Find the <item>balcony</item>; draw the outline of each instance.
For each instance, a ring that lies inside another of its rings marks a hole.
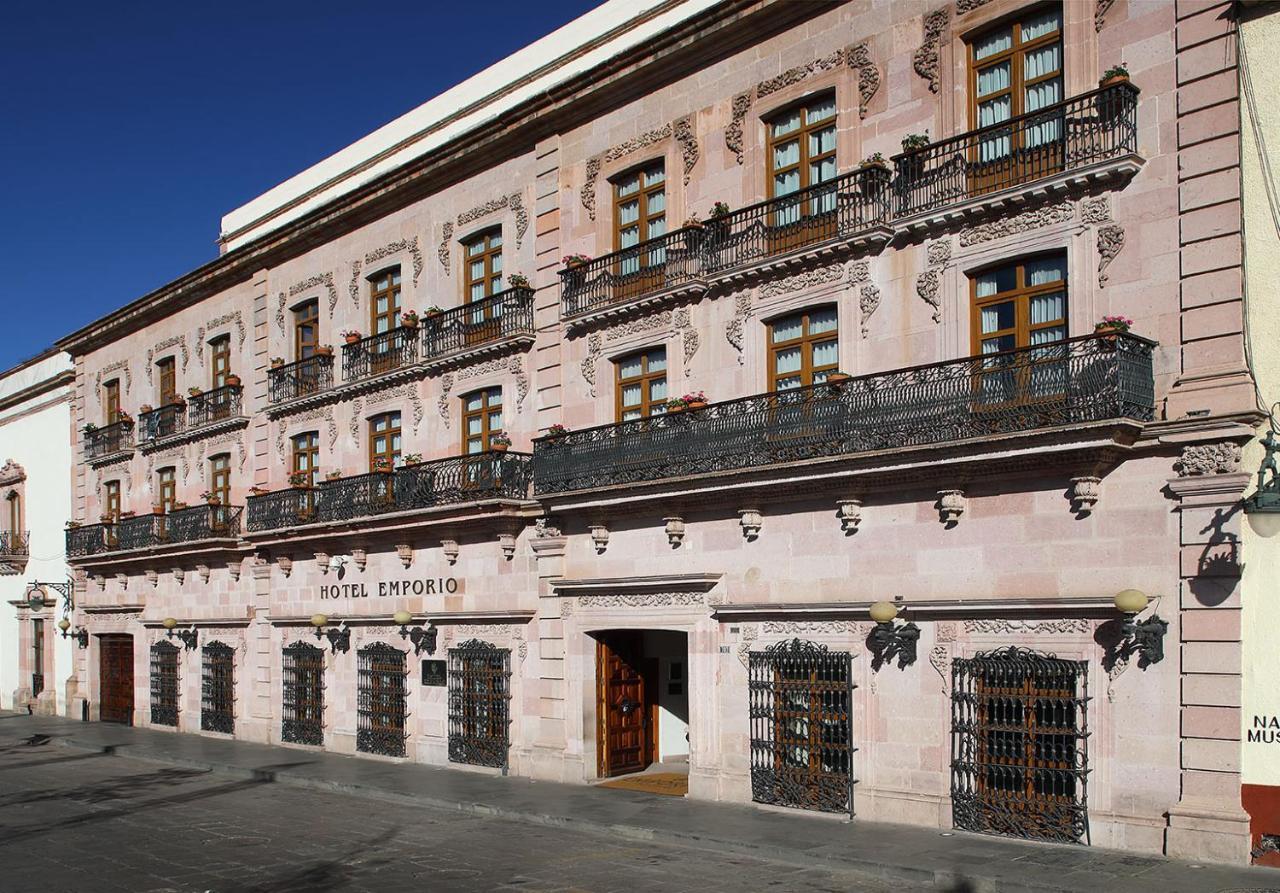
[[[163,515],[151,514],[121,518],[113,523],[80,526],[66,530],[66,548],[68,557],[80,557],[134,551],[214,539],[231,539],[239,536],[244,508],[239,506],[200,505],[171,511]]]
[[[140,413],[138,417],[139,441],[152,441],[173,436],[185,430],[186,403],[179,401]]]
[[[271,531],[308,524],[345,522],[396,512],[419,510],[497,499],[523,500],[529,498],[532,462],[528,454],[495,451],[404,466],[392,472],[376,472],[326,481],[313,488],[296,488],[250,497],[248,501],[246,528],[250,533]]]
[[[126,419],[101,427],[83,431],[84,453],[86,460],[101,462],[133,449],[134,445],[133,436],[135,422],[131,419]]]
[[[30,531],[0,531],[0,575],[21,573],[25,568],[30,552]]]
[[[422,341],[421,352],[422,360],[428,363],[464,353],[480,352],[518,338],[533,339],[533,289],[525,287],[505,290],[489,297],[423,318],[420,325]]]
[[[1125,335],[1093,335],[1021,349],[853,378],[843,382],[764,394],[710,405],[704,409],[592,428],[534,442],[535,495],[555,494],[744,471],[756,468],[930,445],[955,445],[981,438],[1113,420],[1150,421],[1154,416],[1153,341]]]
[[[399,327],[343,345],[343,379],[347,382],[354,382],[385,374],[414,365],[418,361],[420,341],[418,327]]]
[[[1126,81],[1080,95],[1060,103],[895,156],[895,214],[896,218],[928,217],[970,202],[995,204],[1013,190],[1061,176],[1066,187],[1116,175],[1129,176],[1136,172],[1138,88]]]
[[[318,354],[270,369],[268,374],[269,400],[272,404],[282,403],[323,392],[333,387],[333,367],[334,359],[332,353]]]
[[[197,429],[242,416],[242,385],[225,385],[190,397],[188,404],[188,425],[190,429]]]
[[[889,239],[889,172],[881,166],[869,166],[784,197],[756,204],[708,221],[697,227],[688,227],[561,271],[563,317],[574,320],[616,307],[640,303],[652,296],[704,289],[717,278],[770,269],[770,261],[792,260],[797,256],[860,241],[883,243]]]

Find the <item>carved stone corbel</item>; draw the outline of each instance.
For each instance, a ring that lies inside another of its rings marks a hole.
[[[117,573],[114,575],[117,582],[123,590],[127,590],[128,586],[128,575],[123,573]]]
[[[762,512],[757,508],[745,508],[738,511],[740,525],[745,539],[752,541],[758,538],[763,524]]]
[[[591,539],[598,554],[603,554],[606,550],[609,540],[609,532],[606,526],[602,524],[591,524],[589,528]]]
[[[228,570],[233,580],[237,581],[240,579],[242,571],[242,562],[239,560],[236,560],[228,562]]]
[[[361,572],[365,570],[368,558],[366,550],[361,548],[352,548],[351,553],[352,561]]]
[[[1079,514],[1090,513],[1100,498],[1100,478],[1091,476],[1079,476],[1071,479],[1071,488],[1069,496],[1073,511]]]
[[[408,544],[397,544],[396,547],[397,554],[404,568],[408,569],[412,565],[414,556],[414,551],[412,546]]]
[[[862,500],[854,498],[837,500],[837,512],[841,525],[842,531],[848,534],[857,533],[861,519]]]
[[[504,559],[509,561],[513,559],[516,549],[516,534],[509,532],[503,532],[498,534],[498,541],[503,554]]]
[[[98,574],[93,577],[99,591],[104,591],[106,584],[106,576],[103,574]]]
[[[321,575],[328,575],[330,555],[325,552],[318,551],[313,553],[317,568]]]
[[[153,588],[155,588],[158,582],[158,571],[152,568],[147,568],[144,572],[144,576],[148,584]]]
[[[686,531],[686,527],[684,519],[679,516],[668,516],[663,519],[665,524],[665,530],[669,543],[673,548],[677,548],[682,544]]]
[[[954,525],[965,512],[967,507],[967,502],[963,489],[945,489],[938,491],[938,505],[941,522],[948,525]]]
[[[286,578],[290,577],[293,565],[293,561],[291,557],[287,556],[277,556],[276,561],[277,565]]]
[[[196,569],[202,583],[207,584],[210,576],[210,567],[206,564],[197,564]]]
[[[453,539],[441,539],[441,546],[443,554],[448,564],[453,565],[457,562],[459,555],[460,549],[458,541]]]
[[[181,586],[184,582],[185,576],[185,572],[183,568],[177,567],[173,567],[171,570],[172,575],[177,585]]]

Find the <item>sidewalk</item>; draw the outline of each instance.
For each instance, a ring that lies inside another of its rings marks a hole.
[[[924,889],[1051,893],[1118,891],[1133,893],[1280,893],[1280,870],[1202,866],[1099,848],[1035,844],[961,832],[944,837],[938,830],[858,821],[844,823],[801,813],[767,811],[751,807],[490,775],[410,763],[397,764],[319,752],[56,718],[0,713],[0,742],[44,734],[71,748],[324,790],[596,832],[638,840],[660,840],[718,851],[749,854],[801,865],[819,864],[894,880],[914,882]]]

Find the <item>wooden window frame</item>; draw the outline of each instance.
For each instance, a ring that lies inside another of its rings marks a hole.
[[[308,431],[294,434],[290,439],[290,473],[294,474],[302,472],[309,473],[310,477],[309,486],[315,486],[318,469],[319,445],[319,431]],[[310,458],[309,468],[304,469],[300,460],[304,455]]]
[[[174,404],[178,399],[177,382],[177,370],[174,356],[167,356],[156,361],[158,397],[157,408]]]
[[[768,331],[768,390],[773,393],[779,390],[778,383],[781,379],[799,376],[801,381],[799,387],[804,388],[814,385],[814,373],[839,371],[839,343],[841,332],[839,310],[835,304],[816,305],[784,314],[767,321]],[[812,363],[813,347],[828,341],[837,341],[837,361],[831,364],[816,366]],[[801,336],[783,341],[775,341],[775,327],[783,321],[796,316],[802,317]],[[811,314],[821,311],[834,311],[836,315],[836,327],[829,331],[814,334],[809,332]],[[799,346],[801,354],[801,368],[796,372],[778,373],[778,354]]]
[[[292,307],[294,361],[307,359],[315,355],[315,350],[319,345],[319,299],[310,299]],[[310,327],[311,337],[307,339],[305,332]]]
[[[505,241],[501,227],[497,226],[476,233],[461,242],[463,259],[463,281],[464,287],[463,302],[468,304],[492,296],[503,289],[493,289],[495,279],[502,277],[505,287],[505,268],[495,273],[493,269],[494,259],[502,257]],[[483,271],[479,280],[472,276],[472,264],[479,259],[483,262]],[[478,298],[472,298],[472,287],[478,283],[482,285],[483,294]],[[480,253],[474,255],[469,252],[479,243],[481,247]],[[496,235],[499,244],[493,245],[492,241]]]
[[[834,90],[819,93],[773,111],[765,118],[766,138],[766,168],[767,192],[769,199],[784,197],[776,194],[776,175],[798,168],[800,175],[800,184],[797,193],[818,184],[810,182],[810,172],[815,163],[831,158],[836,159],[836,170],[839,174],[838,152],[839,108],[833,115],[818,122],[809,122],[808,115],[810,107],[835,98]],[[810,157],[808,137],[813,133],[828,127],[835,127],[837,137],[831,150]],[[797,164],[775,169],[775,147],[794,140],[799,140],[800,151]],[[797,111],[801,114],[800,128],[782,136],[775,136],[773,132],[776,121],[782,117],[790,115]],[[810,213],[807,209],[800,212],[805,216]]]
[[[105,424],[111,424],[117,421],[121,406],[120,401],[120,379],[113,379],[103,384],[103,405],[105,417]]]
[[[209,491],[218,497],[221,505],[225,506],[230,505],[231,489],[231,462],[229,453],[221,453],[209,457]],[[220,467],[219,462],[225,463]]]
[[[121,498],[121,484],[119,480],[112,480],[104,483],[104,491],[103,502],[104,514],[110,515],[114,520],[118,520],[122,509]]]
[[[231,374],[231,337],[228,333],[209,340],[210,358],[211,387],[215,389],[223,387],[227,384],[226,377]]]
[[[461,396],[462,414],[461,437],[461,451],[464,456],[478,454],[469,452],[469,424],[472,419],[479,417],[481,421],[481,429],[482,453],[491,451],[491,435],[504,431],[504,427],[492,427],[490,422],[494,409],[505,415],[505,406],[502,401],[502,386],[493,386],[469,392]],[[478,394],[482,396],[482,402],[480,408],[473,410],[467,410],[468,399]],[[497,392],[500,401],[495,405],[490,403],[491,395]]]
[[[401,269],[399,264],[383,269],[368,277],[370,304],[370,336],[378,334],[378,323],[383,320],[388,323],[387,332],[400,328],[400,318],[402,307],[402,284]],[[388,310],[384,313],[379,313],[377,309],[379,299],[385,296],[388,298]],[[385,278],[387,287],[380,289],[379,284]]]
[[[170,466],[156,470],[156,489],[158,501],[162,508],[163,514],[170,514],[177,499],[176,467]]]
[[[971,356],[982,356],[982,341],[1013,333],[1015,350],[1032,347],[1031,333],[1040,329],[1062,327],[1069,338],[1070,289],[1069,284],[1069,259],[1064,251],[1052,251],[1021,256],[984,267],[970,274],[971,333]],[[1030,321],[1030,306],[1032,298],[1039,295],[1061,291],[1064,295],[1063,316],[1053,321],[1033,325]],[[981,333],[981,310],[988,305],[1004,303],[1012,300],[1015,306],[1014,329],[1001,329],[991,333]],[[1064,271],[1064,277],[1039,286],[1025,286],[1027,264],[1047,258],[1061,258]],[[978,279],[985,273],[1010,266],[1015,268],[1015,288],[980,298],[976,295]]]
[[[657,193],[666,193],[668,182],[665,166],[665,158],[661,157],[633,167],[622,173],[610,178],[613,201],[613,245],[615,251],[624,250],[621,241],[624,228],[621,221],[621,206],[634,200],[639,201],[639,214],[635,226],[639,229],[637,243],[643,243],[656,236],[651,235],[650,229],[654,222],[660,218],[667,221],[671,204],[664,200],[662,211],[650,213],[649,204]],[[663,178],[657,185],[648,187],[644,186],[644,178],[650,171],[662,168]],[[621,187],[632,179],[636,179],[637,191],[631,195],[620,196]],[[668,226],[664,226],[664,235],[672,230]]]
[[[1056,6],[1059,13],[1059,24],[1056,31],[1025,42],[1021,41],[1022,23],[1055,7],[1051,4],[1032,7],[994,26],[985,29],[967,41],[966,56],[968,69],[969,113],[970,129],[977,129],[979,118],[978,77],[979,69],[986,69],[1006,61],[1010,63],[1009,88],[980,98],[982,102],[989,102],[1003,95],[1010,95],[1010,119],[1025,113],[1025,89],[1055,78],[1062,79],[1065,92],[1065,17],[1061,6]],[[1060,64],[1057,71],[1026,81],[1023,76],[1023,62],[1025,53],[1054,43],[1060,44]],[[977,44],[996,33],[1009,33],[1012,41],[1009,49],[989,56],[979,61],[975,57]],[[1011,150],[1020,148],[1014,139]]]
[[[388,459],[392,468],[396,467],[402,454],[402,449],[395,449],[390,446],[393,440],[393,435],[400,435],[403,446],[402,413],[398,410],[391,410],[368,417],[368,452],[369,468],[371,472],[377,470],[376,462],[380,458]],[[376,439],[385,436],[388,447],[385,451],[378,451],[375,445]],[[377,431],[377,424],[383,420],[387,422],[388,427],[383,431]],[[395,425],[390,424],[394,417]]]
[[[624,422],[624,412],[639,409],[642,419],[665,414],[666,401],[671,398],[669,372],[669,361],[666,344],[662,344],[629,353],[614,360],[615,378],[615,420],[619,423]],[[641,402],[634,406],[626,406],[623,402],[624,387],[639,383],[641,391]],[[653,401],[650,396],[653,382],[664,378],[668,386],[668,396],[660,401]],[[622,372],[624,363],[640,357],[642,371],[636,376],[624,377]],[[664,353],[664,367],[661,371],[649,372],[650,355],[660,350]]]

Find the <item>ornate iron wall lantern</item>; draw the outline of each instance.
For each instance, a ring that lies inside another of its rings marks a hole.
[[[73,582],[69,580],[64,582],[51,582],[33,581],[28,584],[25,594],[28,605],[32,610],[40,610],[49,596],[49,590],[53,589],[63,597],[63,614],[69,613],[74,609],[73,592]]]
[[[1273,536],[1280,531],[1280,459],[1280,442],[1277,438],[1275,412],[1280,403],[1271,408],[1271,429],[1261,441],[1265,454],[1257,473],[1257,491],[1244,501],[1244,512],[1252,516],[1251,522],[1260,534],[1267,537]]]
[[[881,601],[870,605],[869,614],[876,625],[872,630],[868,638],[868,644],[873,653],[873,666],[876,669],[896,658],[901,669],[914,663],[917,658],[917,645],[920,634],[919,628],[913,622],[895,623],[899,610],[898,606],[891,602]]]
[[[1163,640],[1167,632],[1168,623],[1154,614],[1145,620],[1139,622],[1136,618],[1149,604],[1149,596],[1137,589],[1126,589],[1116,595],[1114,601],[1115,607],[1127,616],[1120,626],[1122,639],[1116,646],[1117,657],[1127,660],[1138,654],[1140,668],[1159,662],[1164,658]]]
[[[65,617],[59,621],[57,625],[61,633],[61,638],[74,638],[77,642],[79,648],[84,649],[88,647],[89,634],[87,628],[79,625],[74,631],[70,631],[71,627],[71,623],[69,619]]]
[[[329,641],[332,654],[336,654],[339,650],[345,653],[349,652],[351,631],[344,621],[336,627],[324,629],[329,623],[329,618],[323,614],[314,614],[309,621],[314,628],[315,636],[318,640],[324,638]]]
[[[438,629],[433,625],[409,627],[413,620],[412,614],[407,611],[397,611],[393,616],[394,623],[400,626],[400,637],[409,639],[413,643],[415,656],[419,654],[424,650],[429,654],[435,654],[438,638]]]
[[[174,617],[167,617],[161,622],[166,630],[166,636],[171,639],[175,637],[182,641],[186,650],[194,650],[198,643],[198,631],[193,623],[188,629],[177,630],[178,622]]]

